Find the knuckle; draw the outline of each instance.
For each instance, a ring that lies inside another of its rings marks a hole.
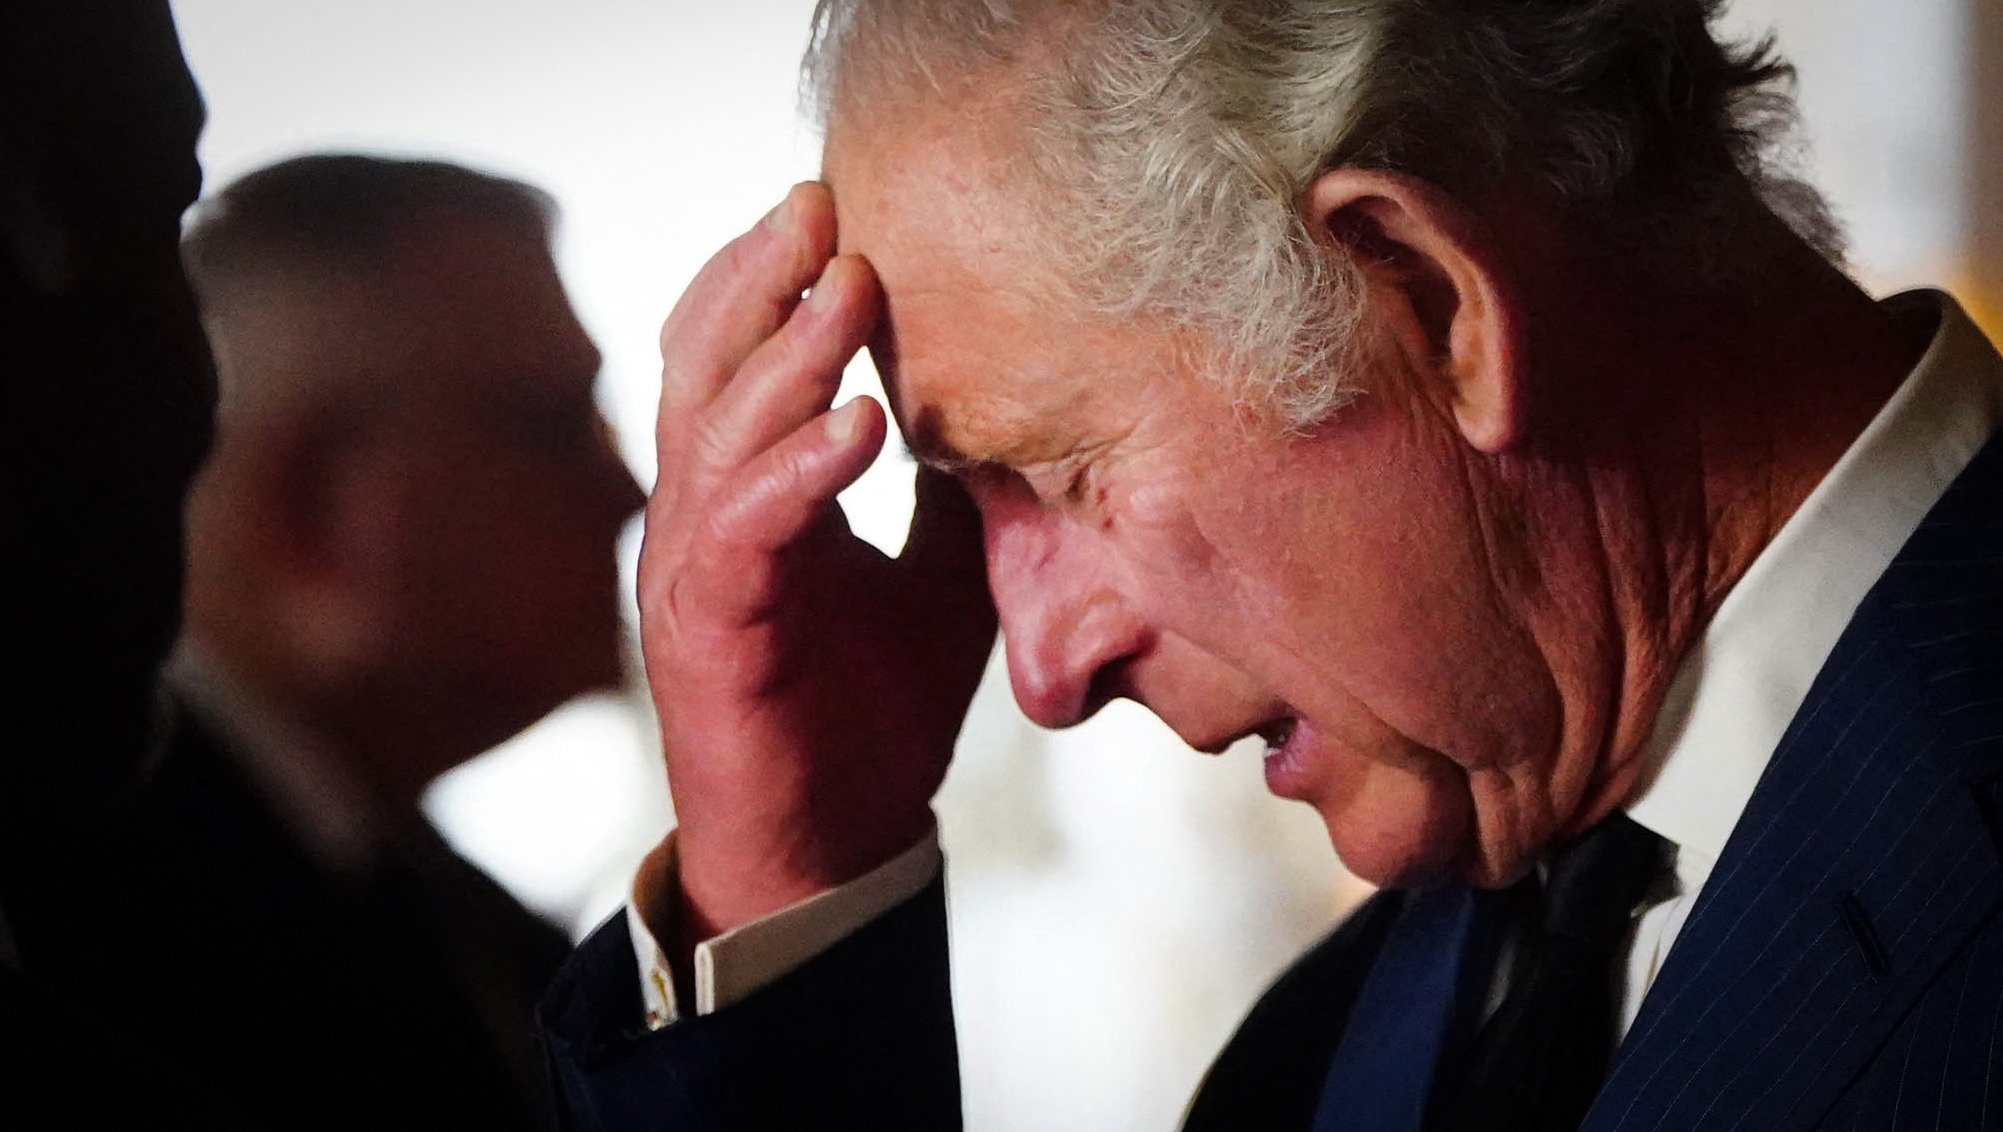
[[[674,575],[660,588],[657,603],[657,622],[668,631],[671,639],[676,635],[672,631],[682,623],[689,605],[688,594],[688,580],[685,575]]]
[[[798,490],[814,479],[820,463],[814,450],[796,445],[785,452],[768,473],[764,487],[774,495],[789,489]]]
[[[682,575],[676,560],[679,556],[651,532],[643,537],[636,579],[636,595],[643,619],[647,619],[658,609],[667,590]]]
[[[736,237],[723,247],[712,262],[717,274],[730,283],[739,283],[747,278],[769,273],[769,265],[762,262],[763,240],[764,233],[753,231]]]
[[[712,416],[706,416],[691,429],[686,441],[689,457],[697,466],[715,470],[722,470],[735,465],[740,458],[736,438]]]
[[[674,403],[680,393],[694,385],[695,375],[673,344],[664,345],[661,377],[664,406]],[[668,411],[664,408],[663,415]]]
[[[829,366],[820,355],[824,352],[824,335],[815,332],[815,328],[803,326],[797,318],[787,322],[771,342],[772,368],[784,373],[804,375],[816,379],[818,384],[825,384],[828,377],[827,370],[834,369],[838,375],[838,368]]]
[[[696,543],[708,549],[710,556],[723,559],[726,565],[737,553],[746,505],[741,498],[707,510],[702,516],[696,534]]]

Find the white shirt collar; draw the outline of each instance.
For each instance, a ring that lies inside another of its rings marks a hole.
[[[1932,507],[2003,422],[2003,360],[1950,296],[1919,290],[1884,300],[1888,310],[1915,318],[1928,309],[1938,312],[1938,330],[1918,365],[1728,594],[1675,678],[1642,757],[1654,773],[1627,811],[1633,819],[1679,847],[1679,874],[1699,884],[1719,855],[1808,689],[1861,601]]]

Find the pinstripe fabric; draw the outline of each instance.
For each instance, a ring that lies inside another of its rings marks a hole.
[[[1992,442],[1957,480],[1860,607],[1781,744],[1621,1050],[1613,1076],[1585,1124],[1588,1132],[1651,1132],[1658,1129],[2003,1129],[2003,780],[2003,442]]]

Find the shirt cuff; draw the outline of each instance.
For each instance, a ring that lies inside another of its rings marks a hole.
[[[706,1015],[734,1004],[797,969],[890,910],[919,894],[942,871],[943,861],[936,826],[910,849],[861,877],[744,924],[696,946],[694,956],[695,1015]],[[642,862],[624,912],[636,959],[648,1028],[656,1031],[682,1018],[670,962],[648,922],[671,923],[678,893],[676,837],[673,831]]]

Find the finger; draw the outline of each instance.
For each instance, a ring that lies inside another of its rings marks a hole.
[[[857,256],[841,256],[830,262],[809,296],[779,332],[760,346],[701,417],[690,440],[695,462],[691,474],[726,475],[777,443],[815,415],[826,411],[838,391],[845,365],[856,354],[873,331],[881,312],[880,290],[868,263]]]
[[[718,496],[709,526],[713,544],[735,554],[768,555],[788,545],[808,530],[839,492],[859,478],[880,451],[887,431],[885,412],[872,398],[860,397],[841,408],[811,419],[742,468],[731,486]]]
[[[840,516],[832,507],[835,495],[869,468],[887,432],[881,408],[863,397],[838,410],[814,418],[739,472],[739,481],[707,502],[711,507],[691,529],[650,516],[641,552],[639,583],[643,624],[663,618],[672,625],[697,617],[706,623],[741,628],[761,619],[780,595],[780,550],[802,537],[819,522]]]
[[[825,186],[810,182],[795,186],[781,204],[751,230],[732,241],[707,262],[667,318],[661,332],[663,375],[661,426],[664,458],[671,453],[676,423],[688,407],[705,405],[731,378],[740,364],[784,323],[836,249],[833,205]]]

